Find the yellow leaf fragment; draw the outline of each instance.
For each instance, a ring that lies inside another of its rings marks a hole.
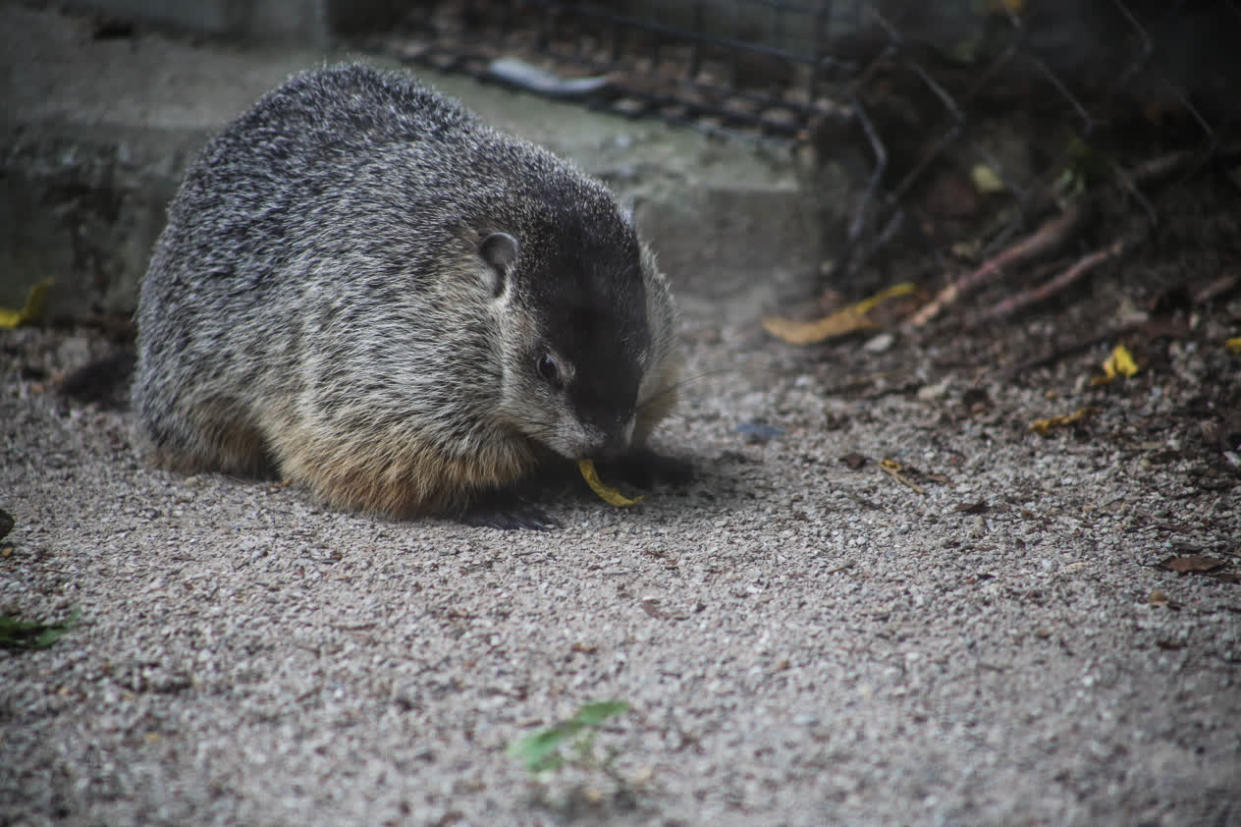
[[[1105,375],[1101,377],[1094,377],[1091,381],[1092,386],[1110,383],[1119,375],[1127,378],[1136,374],[1139,369],[1130,352],[1122,345],[1117,345],[1102,365]]]
[[[1225,347],[1230,353],[1237,354],[1241,354],[1241,337],[1234,337],[1225,341]]]
[[[911,283],[901,283],[888,288],[863,301],[845,307],[817,320],[804,322],[773,315],[764,316],[762,322],[765,329],[771,334],[791,344],[802,345],[818,343],[857,331],[874,328],[878,326],[866,316],[875,307],[889,299],[914,293],[917,287]]]
[[[1004,192],[1006,188],[1000,176],[990,167],[984,164],[976,164],[970,171],[971,180],[975,188],[980,194],[987,195]]]
[[[1075,423],[1084,419],[1094,412],[1094,407],[1085,407],[1070,414],[1044,419],[1035,420],[1030,426],[1030,430],[1044,436],[1048,435],[1053,429]]]
[[[1126,377],[1130,377],[1134,375],[1138,372],[1138,367],[1129,350],[1122,345],[1116,347],[1112,354],[1111,360],[1114,364],[1117,372]]]
[[[920,495],[925,495],[925,490],[907,478],[902,472],[904,470],[902,464],[890,458],[884,458],[879,464],[880,469],[899,482],[905,485]]]
[[[875,295],[852,306],[858,313],[867,313],[880,304],[890,299],[914,294],[917,288],[915,284],[908,282],[903,282],[884,289]]]
[[[47,291],[53,284],[53,279],[45,279],[30,287],[24,305],[19,311],[8,308],[0,308],[0,329],[13,329],[21,325],[34,322],[42,315]]]
[[[617,490],[606,485],[601,481],[592,459],[581,459],[578,463],[580,473],[594,492],[602,499],[611,505],[619,507],[630,507],[642,501],[643,497],[631,498],[626,497]]]

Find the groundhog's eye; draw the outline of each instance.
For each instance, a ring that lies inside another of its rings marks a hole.
[[[550,354],[544,353],[537,358],[536,367],[539,375],[545,380],[552,385],[559,386],[561,382],[561,376],[558,364]]]

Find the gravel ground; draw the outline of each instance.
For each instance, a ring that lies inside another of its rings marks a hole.
[[[79,624],[47,650],[0,652],[0,824],[536,824],[575,821],[644,824],[998,823],[1009,824],[1241,824],[1241,587],[1236,583],[1241,491],[1226,464],[1185,444],[1185,432],[1159,426],[1176,406],[1164,383],[1208,382],[1222,363],[1175,342],[1159,352],[1166,368],[1100,388],[1087,384],[1107,346],[1043,371],[1036,382],[1005,383],[904,341],[796,351],[765,339],[757,328],[686,321],[692,376],[680,413],[660,431],[664,450],[693,460],[700,477],[688,487],[658,489],[636,510],[614,510],[577,485],[542,492],[565,528],[547,533],[474,529],[443,521],[393,523],[328,511],[295,487],[209,475],[186,477],[145,469],[132,454],[127,411],[64,401],[50,390],[59,373],[108,348],[83,330],[4,332],[0,506],[17,521],[0,564],[0,612],[48,621],[79,610]],[[570,716],[580,704],[615,697],[633,705],[600,732],[595,750],[616,754],[608,772],[581,765],[534,777],[504,752],[506,743]],[[1225,561],[1224,578],[1164,571],[1161,560],[1194,553]],[[1037,437],[1028,422],[1090,404],[1099,412],[1081,425]],[[883,458],[899,461],[906,484],[878,465]]]

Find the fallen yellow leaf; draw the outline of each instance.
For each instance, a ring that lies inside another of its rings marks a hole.
[[[1077,410],[1071,414],[1036,420],[1030,424],[1030,430],[1034,431],[1040,435],[1046,436],[1055,428],[1075,423],[1084,419],[1095,411],[1091,406]]]
[[[1138,367],[1131,354],[1124,346],[1117,346],[1114,350],[1112,356],[1112,360],[1118,373],[1126,377],[1130,377],[1134,375],[1138,372]]]
[[[592,460],[588,459],[581,459],[578,463],[580,473],[594,492],[607,503],[619,507],[630,507],[642,501],[643,497],[631,498],[626,497],[616,490],[602,483]]]
[[[1111,382],[1119,375],[1127,378],[1136,374],[1139,369],[1130,352],[1122,345],[1117,345],[1102,365],[1105,375],[1101,377],[1094,377],[1091,381],[1091,385],[1099,385]]]
[[[804,322],[777,316],[764,316],[762,322],[764,330],[790,344],[803,345],[818,343],[857,331],[877,327],[865,314],[859,314],[850,306],[817,320]]]
[[[32,286],[29,290],[23,307],[19,310],[0,308],[0,329],[12,329],[24,324],[28,324],[37,320],[42,315],[47,291],[53,284],[53,279],[45,279]]]
[[[863,301],[848,306],[817,320],[802,322],[778,316],[764,316],[762,322],[765,329],[771,334],[791,344],[802,345],[818,343],[857,331],[877,327],[866,315],[878,305],[889,299],[914,293],[917,287],[911,283],[901,283],[888,288]]]
[[[866,313],[887,300],[915,293],[917,288],[915,284],[908,282],[904,282],[889,287],[870,297],[852,306],[857,312]]]
[[[1241,337],[1234,337],[1225,341],[1225,347],[1230,353],[1237,354],[1241,354]]]

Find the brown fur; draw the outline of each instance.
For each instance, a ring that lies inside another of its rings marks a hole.
[[[433,444],[405,441],[399,452],[387,451],[375,443],[342,442],[332,433],[303,433],[295,430],[282,435],[281,442],[297,443],[298,448],[287,451],[281,470],[284,478],[306,483],[328,503],[342,509],[400,518],[439,513],[454,513],[463,510],[478,492],[508,485],[523,477],[533,465],[533,452],[519,440],[497,440],[474,455],[450,457]]]

